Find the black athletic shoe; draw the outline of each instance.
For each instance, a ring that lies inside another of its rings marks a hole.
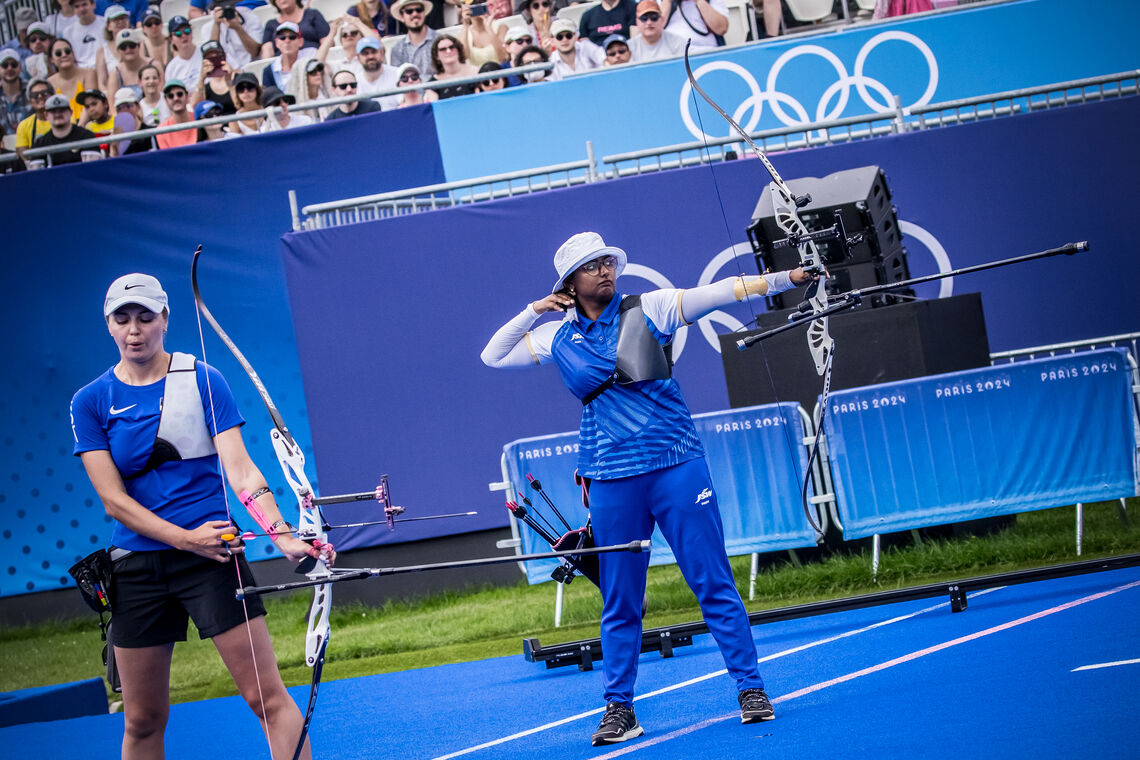
[[[592,736],[591,742],[593,746],[601,746],[607,744],[622,742],[642,735],[644,730],[638,723],[632,708],[628,707],[621,703],[611,703],[607,704],[605,713],[597,730]]]
[[[738,699],[741,709],[741,721],[746,724],[774,719],[774,711],[770,701],[764,690],[754,688],[742,690],[739,694]]]

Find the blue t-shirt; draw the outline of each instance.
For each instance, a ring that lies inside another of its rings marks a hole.
[[[704,456],[704,450],[676,381],[670,378],[622,385],[614,384],[583,408],[579,434],[578,473],[585,477],[606,480],[643,474]],[[581,400],[605,381],[615,367],[621,297],[619,293],[596,320],[591,321],[579,312],[577,318],[560,326],[551,343],[551,354],[568,389]],[[660,332],[647,317],[646,325],[663,346],[672,336]]]
[[[113,367],[76,393],[71,402],[71,416],[76,455],[89,451],[107,450],[122,476],[127,477],[141,470],[150,457],[158,430],[166,378],[145,386],[131,386],[115,377]],[[185,529],[193,529],[207,521],[227,519],[226,499],[217,454],[193,459],[168,462],[135,479],[125,481],[126,491],[131,497],[163,519]],[[222,431],[244,424],[231,391],[220,373],[199,361],[196,365],[197,384],[205,413],[207,430]],[[136,533],[115,521],[111,539],[112,546],[137,551],[152,551],[172,548],[166,544]],[[210,403],[210,393],[213,397],[213,414]],[[209,388],[205,379],[209,372]]]
[[[147,0],[95,0],[95,7],[96,15],[103,16],[107,8],[114,4],[124,7],[130,13],[130,26],[137,26],[142,20],[143,15],[149,7]]]

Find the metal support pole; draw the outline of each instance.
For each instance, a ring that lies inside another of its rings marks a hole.
[[[598,166],[593,144],[591,140],[586,140],[586,146],[588,162],[587,175],[587,182],[592,183],[597,182],[599,178],[598,173]]]
[[[872,544],[872,579],[877,581],[877,574],[880,562],[880,556],[881,540],[879,534],[874,534]]]
[[[1083,503],[1077,503],[1075,512],[1076,520],[1076,555],[1080,557],[1082,553],[1083,535]]]
[[[893,95],[894,105],[894,119],[892,123],[892,131],[897,134],[901,134],[907,132],[907,126],[905,122],[905,113],[901,103],[901,98],[897,95]]]
[[[296,192],[295,190],[291,189],[288,192],[288,196],[292,222],[292,227],[293,231],[299,231],[302,229],[300,219],[299,209]]]
[[[756,581],[758,574],[758,553],[752,553],[750,560],[750,572],[749,595],[749,602],[755,599],[755,593]]]
[[[560,627],[562,618],[563,604],[564,584],[556,582],[555,617],[554,624],[556,628]]]

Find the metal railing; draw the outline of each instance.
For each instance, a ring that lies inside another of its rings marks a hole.
[[[311,229],[429,210],[605,180],[739,158],[742,142],[739,137],[724,137],[617,154],[601,157],[602,170],[595,169],[592,145],[589,141],[585,160],[399,191],[304,206],[298,229]],[[1065,106],[1140,93],[1140,69],[1114,74],[955,100],[913,108],[903,108],[895,97],[895,110],[753,132],[749,136],[767,152],[774,153],[859,140],[1019,114],[1043,108]],[[525,185],[509,184],[525,177]],[[554,177],[569,171],[577,173]]]

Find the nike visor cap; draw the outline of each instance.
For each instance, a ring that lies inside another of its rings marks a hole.
[[[138,304],[157,314],[168,308],[168,298],[159,281],[154,277],[146,274],[132,273],[118,278],[110,286],[106,295],[104,307],[104,316],[108,317],[121,307],[128,304]]]

